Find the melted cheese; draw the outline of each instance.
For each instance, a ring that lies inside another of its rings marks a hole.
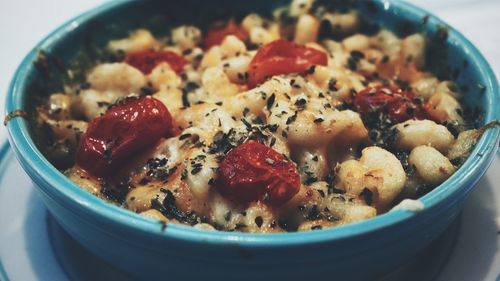
[[[148,30],[136,30],[127,38],[111,41],[108,46],[110,50],[131,53],[149,49],[164,49],[183,54],[189,62],[182,77],[173,71],[167,63],[160,63],[148,76],[124,63],[104,63],[95,66],[86,76],[91,88],[76,92],[74,87],[68,86],[72,107],[70,111],[67,107],[63,119],[82,116],[89,121],[104,113],[108,105],[130,94],[137,94],[145,87],[151,87],[152,95],[168,107],[180,132],[177,136],[162,141],[145,159],[168,159],[161,169],[161,176],[148,176],[148,172],[153,173],[145,162],[137,162],[131,173],[131,187],[122,206],[158,220],[189,223],[203,229],[218,229],[257,232],[274,232],[292,229],[307,230],[340,225],[372,217],[392,204],[405,185],[405,172],[399,160],[390,152],[371,145],[366,128],[360,115],[352,110],[340,109],[342,103],[351,100],[351,94],[381,82],[368,80],[377,70],[389,80],[395,75],[404,75],[433,105],[433,114],[443,120],[451,118],[462,122],[453,109],[460,107],[454,95],[436,86],[439,81],[431,74],[420,71],[425,64],[425,43],[421,34],[417,34],[401,39],[385,29],[372,37],[357,33],[340,41],[328,40],[316,42],[320,20],[327,20],[341,34],[352,33],[358,26],[358,15],[354,11],[346,14],[327,13],[318,19],[309,12],[314,1],[296,0],[292,3],[291,13],[299,18],[295,31],[295,41],[329,54],[327,66],[317,66],[312,73],[277,75],[254,88],[248,90],[245,81],[250,62],[256,53],[235,36],[229,35],[218,45],[204,51],[197,47],[202,32],[195,26],[179,26],[172,30],[173,45],[165,47],[165,42],[153,37]],[[235,145],[256,137],[256,132],[260,133],[262,142],[296,162],[302,181],[299,193],[282,207],[275,208],[258,201],[247,206],[239,205],[220,195],[216,187],[221,153],[215,153],[218,139],[223,135]],[[433,135],[432,145],[439,144],[439,149],[444,153],[454,141],[445,127],[435,124],[441,133],[431,132],[433,126],[407,127],[431,121],[410,121],[395,126],[405,134],[398,144],[402,148],[412,148],[423,143],[418,139]],[[271,23],[252,13],[244,19],[242,25],[248,31],[252,44],[264,44],[279,38],[281,29],[278,22]],[[69,177],[88,191],[99,195],[100,183],[85,176],[77,168],[66,171]],[[175,197],[175,206],[184,216],[165,217],[154,206],[170,196]],[[412,201],[405,200],[393,209],[422,210],[422,206]],[[43,115],[40,122],[57,123],[54,116]],[[366,147],[359,161],[354,159],[359,145]],[[326,180],[329,175],[336,174],[336,190]],[[353,52],[363,53],[363,57],[357,57],[353,67]],[[53,96],[52,105],[62,97],[58,93]],[[79,128],[86,128],[85,122],[79,121]],[[369,201],[363,192],[371,193]],[[347,193],[338,193],[339,188]]]

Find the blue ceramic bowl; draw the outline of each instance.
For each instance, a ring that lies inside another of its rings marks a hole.
[[[275,234],[249,234],[200,230],[181,225],[169,224],[165,227],[155,221],[107,203],[78,187],[52,166],[37,148],[32,138],[28,121],[22,118],[15,118],[7,124],[11,146],[22,166],[32,179],[51,213],[67,232],[96,255],[122,269],[143,278],[181,279],[215,278],[244,280],[267,279],[296,279],[328,276],[340,280],[370,280],[393,269],[431,242],[450,224],[460,211],[464,201],[490,164],[497,148],[500,132],[499,128],[488,130],[481,138],[470,157],[460,169],[442,185],[421,198],[426,209],[418,213],[400,210],[390,212],[369,220],[341,227],[308,232]],[[202,24],[227,12],[241,13],[250,10],[269,11],[286,1],[217,1],[186,0],[156,2],[138,1],[109,3],[81,15],[60,27],[39,43],[26,57],[16,72],[7,95],[6,112],[28,108],[33,84],[43,84],[43,78],[33,65],[39,49],[69,60],[84,44],[89,33],[96,42],[105,42],[112,33],[123,33],[148,21],[158,21],[163,28],[175,23],[188,22]],[[438,68],[447,62],[459,85],[466,90],[465,102],[472,107],[478,106],[484,110],[484,118],[477,121],[481,124],[500,118],[499,106],[500,96],[497,82],[491,68],[475,47],[453,28],[449,28],[448,36],[443,45],[429,59],[432,68]],[[412,30],[424,31],[430,36],[439,35],[447,25],[436,17],[408,3],[393,1],[358,1],[359,11],[387,28],[401,32]],[[103,28],[112,23],[120,28]]]

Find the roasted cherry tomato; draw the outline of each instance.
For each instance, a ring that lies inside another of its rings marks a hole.
[[[378,86],[365,88],[354,97],[353,103],[355,110],[365,116],[371,113],[384,113],[394,122],[403,122],[410,119],[424,119],[428,118],[423,101],[419,99],[411,92],[402,90],[396,87]]]
[[[76,161],[77,165],[93,175],[99,177],[106,177],[111,176],[116,173],[133,157],[140,152],[153,146],[162,138],[172,136],[173,132],[172,118],[168,110],[163,103],[158,100],[151,97],[128,98],[110,109],[103,115],[94,119],[89,125],[88,129],[83,135],[80,141],[76,156]]]
[[[221,165],[222,183],[219,188],[222,194],[232,199],[244,204],[250,202],[264,199],[268,202],[275,205],[279,205],[284,203],[291,199],[299,190],[300,186],[300,176],[294,164],[279,153],[272,149],[256,141],[248,141],[231,150],[224,158]]]
[[[138,69],[146,75],[150,73],[156,66],[162,62],[167,62],[173,70],[177,73],[182,73],[183,69],[187,62],[183,57],[171,51],[160,51],[148,50],[146,51],[129,54],[124,58],[124,62]]]
[[[298,73],[304,72],[314,65],[327,65],[328,59],[325,53],[315,49],[295,44],[283,39],[279,39],[260,48],[252,60],[249,66],[249,71],[248,86],[252,87],[264,81],[268,78],[272,76],[281,74]]]
[[[248,39],[248,34],[246,30],[236,25],[233,21],[229,21],[226,25],[219,25],[211,27],[207,32],[203,40],[203,48],[206,50],[215,45],[221,44],[225,37],[229,35],[233,35],[240,39],[240,40],[245,41]]]

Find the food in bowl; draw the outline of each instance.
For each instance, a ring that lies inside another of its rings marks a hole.
[[[90,68],[69,69],[69,74],[84,73],[84,81],[69,80],[62,91],[54,93],[38,104],[33,122],[41,150],[69,178],[84,189],[110,202],[163,222],[184,223],[198,228],[250,232],[274,232],[323,229],[366,219],[389,210],[404,198],[417,198],[444,182],[463,162],[477,138],[487,128],[475,129],[467,109],[460,102],[460,91],[452,81],[443,80],[426,69],[427,40],[423,34],[416,33],[400,38],[384,28],[364,28],[363,21],[355,10],[337,11],[310,1],[293,1],[289,7],[276,10],[272,17],[250,13],[240,20],[233,18],[214,23],[208,29],[184,24],[172,29],[168,38],[157,38],[147,29],[133,30],[128,37],[111,40],[102,49],[107,55],[95,60]]]

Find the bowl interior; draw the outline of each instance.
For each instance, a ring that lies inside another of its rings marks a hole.
[[[68,65],[78,56],[84,55],[92,57],[109,39],[123,37],[131,30],[141,27],[149,28],[157,36],[162,37],[170,26],[188,23],[203,26],[216,19],[230,15],[239,16],[253,10],[267,15],[276,7],[289,1],[240,1],[220,0],[215,6],[214,1],[184,0],[180,1],[134,1],[128,2],[114,1],[83,14],[70,21],[49,35],[30,52],[19,67],[7,95],[6,112],[11,112],[18,109],[29,110],[33,108],[33,95],[46,95],[61,89],[61,82],[66,74],[58,65]],[[50,186],[44,191],[63,197],[75,204],[104,218],[127,225],[134,229],[187,240],[220,243],[235,241],[257,245],[269,244],[282,245],[348,237],[352,235],[358,235],[388,226],[416,216],[416,214],[400,210],[381,215],[375,218],[351,225],[311,232],[278,234],[251,234],[204,231],[181,225],[169,225],[168,231],[162,231],[161,225],[154,221],[107,203],[76,186],[49,163],[35,146],[27,120],[15,117],[8,125],[11,143],[22,165],[39,186]],[[459,33],[434,16],[406,2],[381,1],[358,1],[353,4],[367,19],[364,26],[367,32],[372,32],[375,23],[394,31],[399,35],[407,35],[417,31],[425,33],[428,38],[433,38],[428,57],[428,68],[441,78],[455,80],[463,93],[464,102],[473,110],[479,108],[484,113],[476,120],[478,125],[500,118],[498,103],[500,99],[497,82],[491,68],[473,45]],[[495,154],[500,130],[496,128],[485,133],[464,165],[445,183],[421,198],[428,210],[446,198],[471,189],[470,183],[478,180],[491,158],[477,156]],[[55,62],[49,67],[50,77],[34,64],[41,49]],[[344,6],[346,1],[320,1]]]

